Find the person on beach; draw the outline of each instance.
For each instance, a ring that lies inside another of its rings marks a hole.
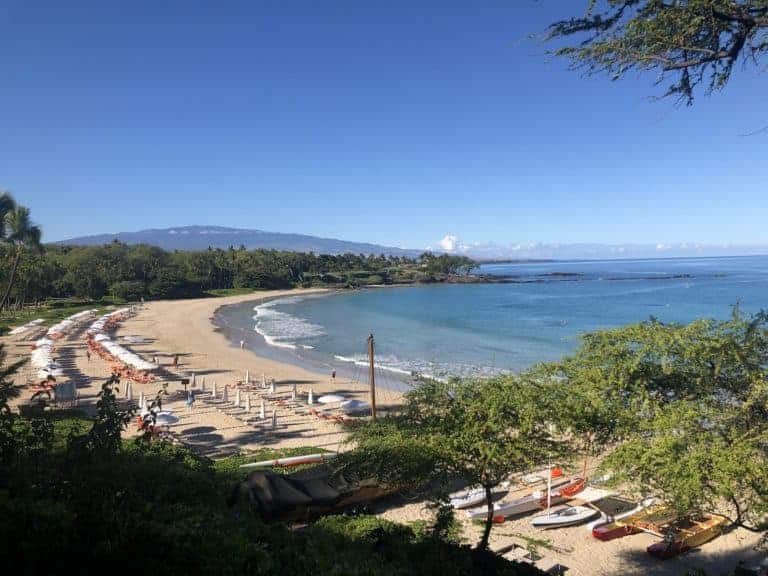
[[[87,361],[90,362],[91,360],[91,354],[89,349],[86,349],[86,353]]]
[[[245,346],[245,342],[244,340],[240,340],[240,349],[243,350]]]
[[[174,355],[173,364],[174,367],[178,367],[178,363],[179,359],[178,354],[176,355]]]
[[[332,369],[331,378],[332,383],[335,383],[336,373],[336,371]]]

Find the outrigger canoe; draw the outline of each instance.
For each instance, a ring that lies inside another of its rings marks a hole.
[[[665,526],[676,519],[675,513],[664,505],[653,503],[621,519],[616,519],[612,522],[595,527],[592,531],[593,537],[603,541],[607,541],[646,531],[658,534],[663,533]]]
[[[546,528],[557,528],[576,525],[586,521],[599,514],[599,510],[585,506],[569,506],[558,510],[533,518],[532,523],[533,527]]]
[[[493,519],[501,519],[534,511],[547,506],[547,498],[546,491],[537,490],[525,496],[507,501],[498,502],[494,504]],[[579,478],[575,480],[557,479],[551,481],[554,486],[550,489],[550,504],[559,504],[570,498],[584,488],[584,480]],[[473,520],[484,520],[488,513],[486,506],[468,510],[469,518]]]
[[[450,495],[450,504],[453,508],[462,509],[483,504],[486,500],[486,493],[484,488],[480,487],[476,487],[456,492]],[[493,495],[498,495],[508,491],[510,484],[509,482],[503,482],[493,489]]]
[[[703,514],[696,518],[685,518],[677,521],[671,525],[663,541],[648,546],[647,551],[650,555],[663,560],[682,554],[715,538],[723,531],[728,520],[722,516],[710,514]]]
[[[631,518],[657,503],[655,498],[646,498],[641,501],[633,508],[625,512],[612,515],[602,513],[600,518],[591,522],[586,526],[592,533],[594,537],[603,540],[610,540],[621,536],[622,527],[626,525],[626,521],[631,520]],[[611,531],[617,529],[617,535],[611,536]]]

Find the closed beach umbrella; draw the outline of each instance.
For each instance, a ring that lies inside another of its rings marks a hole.
[[[265,418],[265,403],[263,399],[262,399],[260,403],[260,419],[264,420]]]
[[[266,376],[263,372],[261,379],[261,388],[266,388]]]
[[[294,381],[292,388],[291,398],[292,400],[296,400],[297,392],[297,386],[295,382]]]
[[[313,391],[311,387],[309,389],[308,395],[308,399],[307,401],[308,405],[313,405],[314,403]]]
[[[275,392],[275,379],[273,378],[271,378],[270,383],[270,392],[273,393]]]
[[[276,428],[277,424],[277,419],[276,410],[273,410],[272,419],[272,425],[271,425],[273,429]]]
[[[245,401],[245,411],[250,414],[251,408],[250,394],[246,394]]]
[[[211,396],[215,399],[217,396],[217,390],[216,381],[213,381],[212,388]]]
[[[248,384],[250,383],[250,375],[249,370],[246,370],[245,377],[245,383]]]
[[[128,400],[132,400],[132,383],[128,380],[126,387],[126,397]]]
[[[193,372],[192,372],[190,381],[190,385],[191,387],[195,387],[196,385],[196,374]]]
[[[205,378],[204,376],[201,380],[201,391],[203,391],[204,392],[206,388],[205,385]]]
[[[223,390],[222,397],[223,401],[226,402],[228,401],[228,390],[226,385],[225,385]]]
[[[186,404],[186,405],[191,409],[194,403],[194,396],[193,392],[189,389]]]
[[[143,391],[140,391],[139,402],[139,407],[141,410],[144,406],[145,399]]]
[[[241,398],[240,393],[240,388],[236,389],[235,403],[233,404],[237,407],[240,407]]]

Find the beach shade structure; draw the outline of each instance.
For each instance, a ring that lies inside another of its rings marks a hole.
[[[215,399],[217,396],[217,390],[216,381],[213,381],[212,386],[211,397]]]
[[[245,398],[245,406],[244,408],[246,413],[250,413],[251,409],[251,407],[250,394],[248,393]]]
[[[262,399],[260,403],[260,409],[259,416],[261,420],[264,420],[265,418],[265,403],[263,399]]]
[[[226,385],[223,387],[222,399],[224,402],[228,402],[228,389]]]
[[[328,404],[344,402],[346,399],[344,396],[336,394],[329,394],[318,397],[317,401],[322,404]]]
[[[274,430],[277,426],[277,417],[276,410],[273,409],[271,426]]]
[[[339,407],[342,411],[348,414],[353,414],[365,412],[370,412],[371,408],[370,404],[364,401],[359,400],[355,399],[353,399],[342,402]]]
[[[261,389],[266,388],[266,376],[263,372],[261,379]]]
[[[176,424],[179,422],[179,417],[175,415],[170,411],[161,411],[156,413],[155,418],[155,425],[160,426],[168,426]]]
[[[313,391],[311,387],[309,389],[307,402],[309,406],[310,405],[313,405],[314,403]]]
[[[250,375],[249,370],[246,370],[245,375],[245,383],[248,384],[250,383]]]
[[[235,402],[234,403],[235,407],[240,407],[241,401],[240,389],[238,387],[236,390]]]
[[[270,393],[275,393],[275,379],[273,378],[271,378],[270,383]]]

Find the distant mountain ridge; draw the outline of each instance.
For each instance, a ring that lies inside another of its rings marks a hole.
[[[169,250],[204,250],[210,247],[226,249],[231,246],[236,248],[242,245],[249,249],[269,249],[299,252],[314,252],[320,254],[341,254],[345,253],[382,254],[393,256],[417,256],[424,251],[383,246],[371,243],[357,242],[299,234],[271,232],[254,229],[194,225],[161,229],[148,229],[135,232],[122,232],[111,234],[102,234],[79,237],[56,242],[54,244],[89,246],[107,244],[115,240],[128,244],[147,244]]]

